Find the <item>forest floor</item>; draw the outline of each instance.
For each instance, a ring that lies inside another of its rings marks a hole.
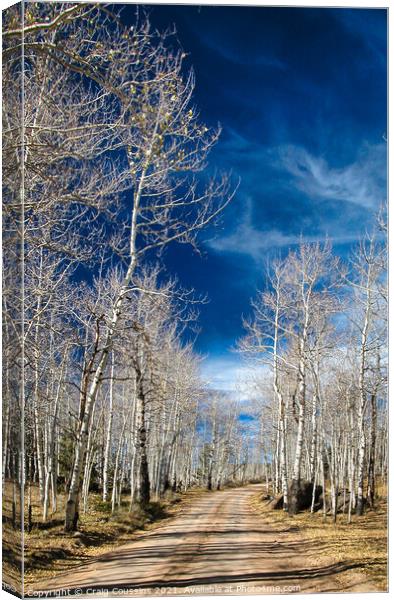
[[[43,523],[38,490],[36,485],[32,489],[32,529],[30,533],[25,530],[25,581],[27,585],[53,576],[57,573],[62,573],[91,559],[139,537],[144,532],[149,531],[177,513],[181,503],[204,492],[198,490],[182,494],[169,492],[165,499],[159,502],[152,502],[145,513],[135,507],[130,512],[128,496],[123,496],[121,506],[111,515],[111,502],[103,502],[100,494],[89,493],[89,506],[86,512],[81,511],[78,532],[67,534],[63,531],[66,496],[59,493],[57,500],[57,512],[49,516],[47,523]],[[20,577],[18,570],[18,562],[20,558],[20,534],[10,527],[12,493],[10,484],[6,484],[3,495],[3,574],[17,587],[16,583]],[[25,528],[27,523],[27,515],[25,515]]]
[[[261,494],[255,494],[251,499],[251,504],[254,509],[266,522],[274,526],[282,526],[289,527],[295,534],[300,535],[306,540],[310,540],[314,548],[314,553],[311,564],[317,567],[329,560],[350,565],[349,569],[344,571],[340,577],[342,587],[336,591],[347,591],[348,585],[353,585],[355,577],[359,576],[371,585],[371,590],[387,591],[388,541],[388,533],[387,524],[388,518],[387,491],[383,490],[384,495],[378,498],[373,509],[367,509],[364,515],[359,517],[352,514],[351,524],[347,523],[347,516],[340,512],[337,516],[337,522],[333,523],[329,513],[325,519],[322,511],[311,514],[309,510],[292,516],[281,510],[273,510],[270,501],[261,501]]]
[[[170,509],[171,517],[150,526],[147,531],[124,532],[120,538],[107,540],[113,547],[108,553],[106,544],[96,546],[98,556],[94,556],[94,548],[85,553],[84,557],[74,554],[64,574],[65,562],[53,563],[40,571],[31,572],[27,579],[27,591],[49,591],[55,594],[103,594],[108,590],[113,595],[148,595],[251,594],[301,592],[362,592],[383,590],[386,557],[384,519],[385,509],[383,503],[375,512],[354,520],[352,525],[321,523],[319,515],[300,515],[289,517],[280,511],[272,511],[261,501],[263,485],[251,485],[244,487],[212,492],[195,491],[189,494]],[[47,555],[55,550],[51,540],[47,539]],[[308,518],[320,520],[314,524]],[[84,537],[75,537],[75,541],[81,541]],[[79,563],[79,567],[69,568]]]

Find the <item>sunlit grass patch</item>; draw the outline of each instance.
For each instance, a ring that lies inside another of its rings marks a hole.
[[[325,518],[322,511],[314,513],[307,511],[291,516],[283,510],[273,510],[268,501],[262,501],[261,494],[256,494],[251,501],[253,508],[263,516],[265,521],[289,533],[296,533],[304,538],[320,542],[313,545],[313,555],[312,560],[318,565],[329,559],[332,562],[349,562],[355,565],[354,570],[361,572],[380,590],[387,591],[387,498],[380,496],[374,509],[367,508],[365,514],[361,516],[352,515],[352,523],[347,523],[347,514],[339,513],[337,517],[337,522],[333,523],[329,514]],[[346,578],[348,574],[344,573],[339,576]]]

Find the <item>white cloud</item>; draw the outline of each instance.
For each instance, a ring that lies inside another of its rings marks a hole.
[[[291,234],[284,233],[278,229],[272,228],[268,230],[257,229],[254,224],[252,218],[252,203],[250,197],[245,200],[245,207],[242,219],[233,231],[227,235],[215,238],[207,242],[210,248],[219,253],[230,253],[247,255],[257,263],[261,263],[269,250],[297,245],[300,241],[302,236],[302,241],[308,243],[315,243],[324,241],[327,236],[326,233],[310,236]],[[353,234],[342,233],[330,238],[332,242],[337,244],[354,242],[358,238]]]
[[[343,201],[353,203],[366,208],[373,208],[379,206],[386,198],[386,144],[364,145],[360,152],[357,160],[353,163],[341,168],[332,168],[323,157],[316,157],[303,148],[291,145],[279,147],[277,151],[277,167],[286,171],[292,176],[295,187],[307,194],[311,198]]]
[[[231,393],[232,395],[237,396],[241,399],[245,399],[245,394],[250,395],[250,387],[257,375],[262,378],[268,372],[268,367],[262,366],[256,367],[248,366],[243,360],[241,355],[234,354],[234,356],[228,356],[224,355],[217,357],[208,357],[203,360],[201,367],[201,375],[206,384],[212,389]]]
[[[322,202],[329,200],[346,203],[350,209],[351,205],[372,211],[377,209],[386,200],[386,145],[382,143],[374,146],[366,144],[361,148],[357,161],[340,168],[331,167],[324,158],[314,156],[302,147],[290,145],[267,149],[252,148],[254,156],[283,174],[283,183],[287,188],[300,190],[313,201]],[[355,242],[363,232],[354,222],[352,228],[343,218],[344,214],[339,208],[337,218],[328,217],[326,229],[324,219],[314,235],[305,235],[302,227],[297,231],[287,233],[278,228],[264,229],[256,226],[253,216],[253,202],[251,196],[244,198],[242,218],[228,233],[207,242],[211,249],[219,253],[244,254],[260,264],[269,250],[279,248],[288,248],[299,243],[301,236],[304,242],[314,243],[322,241],[328,236],[335,245]],[[239,157],[243,157],[249,143],[235,131],[231,130],[226,148]],[[299,223],[303,222],[303,215],[299,214]],[[309,223],[305,223],[305,228],[309,229]]]
[[[267,250],[274,248],[293,245],[299,243],[299,236],[287,235],[276,229],[265,231],[258,230],[250,223],[246,221],[242,221],[234,231],[228,235],[209,241],[209,246],[217,252],[222,252],[242,254],[248,255],[259,263]]]
[[[266,251],[274,247],[287,246],[298,242],[300,239],[293,236],[289,236],[276,229],[272,229],[268,231],[264,231],[256,229],[253,223],[252,214],[252,199],[248,196],[244,202],[244,212],[241,220],[233,231],[227,235],[213,239],[208,242],[210,247],[217,252],[224,252],[242,254],[248,255],[258,262]]]

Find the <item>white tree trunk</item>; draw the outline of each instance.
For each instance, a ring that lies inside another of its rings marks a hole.
[[[108,500],[108,475],[109,463],[111,444],[112,426],[113,416],[113,403],[114,381],[114,354],[112,351],[112,359],[110,377],[109,402],[108,424],[107,425],[105,448],[104,454],[103,477],[103,500],[104,502]]]
[[[357,480],[357,491],[356,510],[358,515],[362,515],[364,508],[364,485],[365,463],[366,438],[365,433],[364,421],[367,399],[367,395],[365,381],[365,377],[367,354],[368,336],[370,325],[371,295],[370,280],[370,265],[368,269],[367,292],[363,328],[361,333],[360,358],[358,384],[359,398],[357,420],[357,428],[359,437],[358,444],[358,457]]]

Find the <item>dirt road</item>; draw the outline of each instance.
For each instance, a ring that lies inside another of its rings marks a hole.
[[[96,593],[102,595],[108,590],[111,596],[249,594],[302,592],[375,591],[360,574],[349,577],[349,564],[328,562],[317,567],[314,559],[319,541],[302,539],[302,533],[266,524],[261,516],[255,513],[250,505],[250,497],[260,490],[260,486],[252,486],[204,494],[182,508],[178,515],[132,542],[53,579],[41,583],[38,589],[64,595],[71,592],[79,596]],[[341,576],[346,570],[346,585]]]

